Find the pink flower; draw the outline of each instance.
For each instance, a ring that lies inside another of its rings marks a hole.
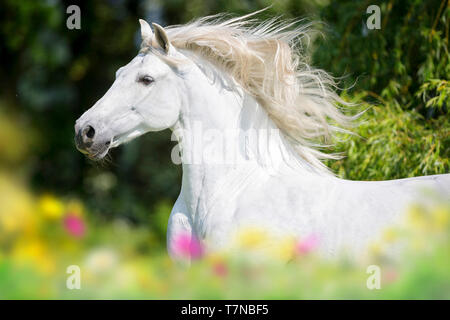
[[[228,273],[228,269],[225,263],[223,262],[215,262],[213,266],[213,270],[214,274],[220,277],[225,277]]]
[[[204,251],[201,243],[195,236],[191,236],[190,234],[185,233],[179,235],[175,237],[173,244],[173,249],[176,255],[186,258],[199,259],[203,256]]]
[[[393,269],[389,268],[384,274],[385,281],[388,283],[391,283],[397,280],[398,278],[398,273]]]
[[[83,220],[79,217],[75,215],[69,213],[64,219],[64,226],[66,230],[69,234],[78,238],[80,238],[84,236],[85,232],[85,224]]]
[[[305,238],[304,239],[299,241],[296,246],[296,252],[300,254],[306,254],[317,248],[319,240],[316,234],[311,234]]]

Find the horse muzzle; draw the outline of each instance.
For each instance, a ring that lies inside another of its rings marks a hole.
[[[89,156],[89,158],[96,160],[103,158],[109,150],[111,140],[102,141],[101,137],[97,134],[96,130],[92,125],[88,124],[81,126],[77,124],[75,126],[75,141],[76,147],[80,152]]]

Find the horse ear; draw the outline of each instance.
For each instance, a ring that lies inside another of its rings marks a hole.
[[[145,44],[151,44],[151,42],[153,38],[153,33],[151,29],[149,24],[144,20],[143,19],[139,19],[139,20],[141,27],[141,34],[142,42]]]
[[[152,23],[155,33],[155,36],[156,44],[167,53],[169,52],[170,43],[167,35],[163,27],[155,23]]]

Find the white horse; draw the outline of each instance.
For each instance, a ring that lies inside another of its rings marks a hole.
[[[174,244],[177,235],[184,234],[201,241],[208,250],[218,250],[226,247],[237,230],[248,227],[264,228],[277,235],[303,236],[313,234],[319,237],[319,251],[331,257],[344,247],[360,255],[366,246],[382,229],[398,220],[406,205],[420,197],[420,187],[442,191],[446,197],[450,194],[450,174],[376,182],[352,181],[337,178],[320,162],[321,157],[332,157],[319,151],[318,138],[331,137],[352,119],[343,115],[337,105],[345,105],[334,92],[332,78],[322,71],[310,67],[298,53],[299,39],[307,35],[304,28],[274,20],[256,24],[246,16],[229,20],[204,18],[190,24],[165,28],[153,23],[153,33],[146,21],[140,20],[142,43],[140,53],[116,73],[116,80],[106,94],[77,120],[75,127],[77,149],[94,159],[102,159],[109,150],[150,131],[158,131],[170,128],[178,140],[182,155],[183,171],[181,191],[170,215],[167,236],[169,254],[177,260]],[[176,162],[178,152],[173,152],[173,157]]]

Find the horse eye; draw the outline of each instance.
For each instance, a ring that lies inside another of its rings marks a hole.
[[[154,82],[154,79],[150,76],[147,75],[145,76],[140,77],[138,81],[144,84],[145,85],[149,85]]]

